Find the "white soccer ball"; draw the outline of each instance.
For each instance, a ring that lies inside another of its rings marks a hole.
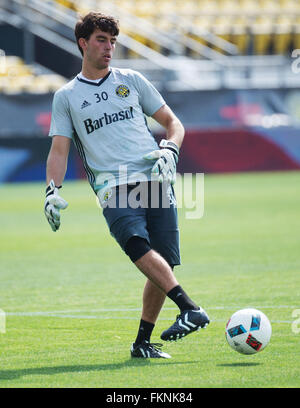
[[[272,332],[271,323],[264,313],[256,309],[251,308],[247,308],[238,311],[233,314],[226,325],[226,331],[225,333],[228,344],[236,351],[243,354],[254,354],[261,351],[266,347],[270,340]]]

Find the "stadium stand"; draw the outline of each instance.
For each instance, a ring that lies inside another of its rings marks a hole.
[[[65,78],[56,74],[39,73],[45,69],[35,66],[27,65],[20,57],[14,56],[6,56],[4,60],[1,64],[0,77],[0,92],[4,94],[32,93],[39,94],[54,92],[66,82]]]
[[[48,43],[61,50],[57,55],[55,65],[52,59],[43,57],[39,63],[51,70],[68,78],[80,70],[80,56],[74,38],[73,28],[79,14],[84,14],[91,10],[97,10],[117,16],[121,23],[121,31],[113,63],[121,67],[126,66],[129,57],[132,67],[149,76],[158,88],[164,87],[175,90],[186,89],[219,89],[223,87],[237,88],[241,86],[256,87],[265,86],[265,72],[270,73],[267,77],[267,86],[276,88],[285,84],[289,86],[298,85],[299,80],[291,71],[291,51],[296,48],[300,48],[300,6],[297,0],[160,0],[112,0],[108,2],[103,0],[31,0],[25,3],[21,0],[3,0],[3,6],[0,5],[0,19],[6,21],[18,28],[26,26],[33,36],[40,38],[38,51]],[[55,83],[62,83],[59,78],[31,74],[34,81],[28,75],[18,75],[13,87],[9,87],[8,92],[13,92],[13,88],[30,91],[34,82],[38,92],[55,90]],[[1,77],[1,89],[7,89],[8,78]],[[187,66],[193,75],[186,75]],[[73,64],[67,63],[71,55]],[[30,64],[30,57],[25,60]]]
[[[124,10],[134,16],[145,19],[167,32],[178,29],[179,18],[187,18],[189,23],[184,26],[180,25],[180,30],[183,35],[187,35],[200,43],[210,45],[200,35],[193,32],[193,27],[203,31],[207,31],[237,46],[239,54],[243,55],[250,54],[262,55],[271,54],[288,54],[292,45],[299,44],[299,28],[300,6],[298,0],[190,0],[184,1],[176,0],[172,1],[166,0],[117,0],[113,2],[119,10]],[[103,1],[61,0],[56,0],[57,3],[80,13],[95,8],[106,11],[108,3]],[[133,32],[125,25],[122,29],[137,40],[158,51],[158,45],[143,35]],[[212,48],[224,54],[224,49],[212,44]],[[192,57],[200,57],[197,53],[191,52]],[[136,57],[136,53],[131,53],[129,57]]]

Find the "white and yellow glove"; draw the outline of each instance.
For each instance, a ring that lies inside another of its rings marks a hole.
[[[179,150],[178,146],[174,143],[170,141],[163,139],[158,146],[162,149],[153,151],[143,157],[144,159],[149,160],[156,160],[156,161],[152,169],[151,174],[161,183],[165,181],[173,185],[176,180],[176,166],[178,162]]]
[[[58,191],[60,187],[55,186],[55,184],[52,179],[46,189],[46,196],[44,208],[44,212],[47,219],[53,231],[55,232],[59,229],[60,225],[60,210],[67,208],[68,204],[64,199],[59,196]]]

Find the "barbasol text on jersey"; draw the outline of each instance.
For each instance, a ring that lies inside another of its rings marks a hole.
[[[93,120],[89,118],[85,120],[84,119],[84,123],[87,134],[89,134],[102,127],[113,123],[116,122],[124,120],[129,120],[134,118],[133,113],[133,106],[128,109],[119,111],[120,112],[110,114],[104,113],[103,116],[95,120]]]

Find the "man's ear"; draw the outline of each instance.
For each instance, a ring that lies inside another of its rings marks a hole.
[[[85,50],[87,46],[87,42],[86,39],[82,38],[79,38],[78,42],[80,47],[83,49],[81,50]]]

